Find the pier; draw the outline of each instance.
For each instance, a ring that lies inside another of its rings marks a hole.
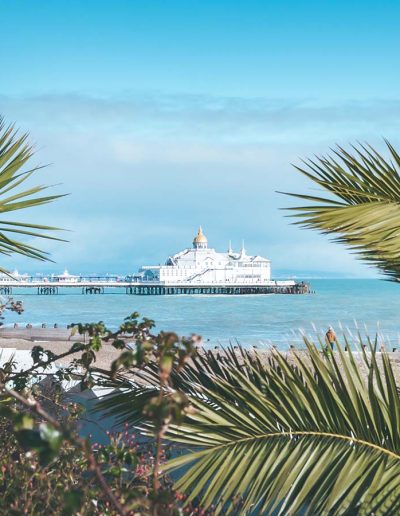
[[[74,281],[58,281],[51,277],[46,278],[28,277],[24,276],[22,279],[0,278],[0,295],[11,295],[27,289],[44,296],[55,295],[62,293],[79,293],[85,295],[101,295],[116,289],[128,295],[246,295],[253,294],[304,294],[310,292],[310,287],[306,282],[282,281],[269,281],[264,283],[256,284],[207,284],[184,282],[178,282],[174,284],[146,281],[132,281],[128,278],[121,279],[117,276],[97,277],[80,277]]]
[[[201,294],[206,295],[233,295],[266,294],[300,294],[309,293],[309,286],[304,283],[296,283],[293,285],[263,285],[257,286],[253,285],[249,286],[245,285],[229,286],[200,286],[186,285],[164,286],[154,286],[148,285],[132,286],[127,288],[127,294],[144,295],[197,295]]]
[[[164,265],[143,265],[137,273],[120,276],[114,275],[73,275],[66,270],[60,275],[19,275],[17,271],[10,276],[0,273],[0,295],[11,295],[24,289],[36,291],[37,295],[50,296],[72,292],[88,295],[100,295],[117,291],[129,295],[152,296],[183,295],[233,295],[304,294],[311,293],[309,284],[291,279],[285,280],[271,280],[271,261],[259,255],[248,255],[243,243],[239,252],[235,252],[230,244],[227,252],[219,252],[208,246],[208,241],[200,226],[191,246],[168,257]]]

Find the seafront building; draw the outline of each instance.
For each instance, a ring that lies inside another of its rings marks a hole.
[[[164,285],[173,285],[182,284],[199,286],[204,285],[267,285],[271,280],[271,261],[258,255],[252,256],[247,254],[243,244],[240,252],[234,252],[231,247],[225,252],[219,252],[208,246],[208,241],[200,226],[197,234],[193,240],[192,248],[187,248],[169,257],[163,265],[153,266],[149,265],[141,267],[140,271],[134,278],[139,281],[148,282],[159,282]]]
[[[230,244],[227,252],[219,252],[208,246],[208,240],[200,227],[192,242],[192,246],[168,257],[164,265],[145,265],[141,267],[138,273],[130,277],[133,285],[128,289],[129,293],[149,295],[180,294],[263,294],[278,293],[297,294],[309,292],[309,286],[303,282],[299,283],[293,280],[282,280],[276,281],[271,278],[271,264],[270,260],[259,255],[248,255],[243,244],[240,252],[234,252]]]
[[[51,280],[56,282],[63,283],[76,283],[80,281],[80,276],[70,274],[66,268],[63,273],[58,275],[53,275],[51,276]]]

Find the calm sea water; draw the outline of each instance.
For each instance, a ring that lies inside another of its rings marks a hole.
[[[56,321],[60,326],[75,322],[90,322],[102,320],[114,329],[126,315],[135,311],[156,321],[158,329],[177,331],[180,335],[200,334],[210,346],[237,340],[246,345],[269,346],[274,343],[281,349],[285,349],[292,343],[300,342],[300,329],[314,336],[316,331],[324,332],[331,324],[339,334],[342,329],[353,334],[357,331],[357,324],[364,334],[366,325],[369,334],[373,336],[378,331],[391,344],[400,346],[400,285],[380,280],[312,280],[311,284],[316,293],[308,295],[197,296],[131,296],[116,292],[100,295],[71,294],[67,289],[54,296],[39,296],[33,293],[14,294],[14,298],[24,301],[25,311],[21,316],[13,313],[6,313],[6,325],[12,325],[15,321],[22,325],[29,323],[36,325],[44,324],[53,325]]]

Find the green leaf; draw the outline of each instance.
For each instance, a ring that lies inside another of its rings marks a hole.
[[[47,442],[52,450],[58,451],[63,441],[63,436],[61,432],[48,423],[43,423],[39,425],[40,436],[43,441]]]
[[[189,494],[189,500],[196,498],[207,508],[217,506],[217,513],[298,514],[369,514],[372,508],[375,514],[396,513],[400,496],[400,436],[399,420],[400,400],[390,360],[385,354],[381,354],[383,366],[379,365],[374,347],[355,358],[351,352],[344,352],[338,342],[336,353],[327,353],[305,339],[307,351],[293,352],[288,355],[274,352],[267,359],[253,351],[229,348],[216,355],[208,351],[194,357],[179,374],[171,372],[171,392],[184,392],[194,410],[188,413],[180,424],[170,425],[165,436],[182,450],[162,467],[166,473],[172,472],[175,479],[175,488]],[[163,406],[155,407],[159,385],[159,371],[156,363],[150,363],[135,375],[135,381],[153,385],[145,388],[135,384],[129,390],[125,379],[116,377],[110,385],[123,387],[124,391],[107,396],[100,403],[100,410],[153,432],[154,428],[149,424],[144,425],[139,409],[147,404],[147,415],[161,409],[161,421],[165,415]],[[161,423],[155,416],[152,423],[156,426]]]
[[[44,348],[40,346],[34,346],[31,351],[31,355],[34,363],[38,363],[42,358],[44,352]]]
[[[19,413],[15,415],[14,420],[14,429],[15,431],[26,430],[32,430],[34,426],[34,419],[30,414],[24,413]]]
[[[15,434],[19,442],[24,448],[29,449],[40,449],[43,445],[43,441],[40,435],[39,431],[31,429],[20,429]]]
[[[43,205],[58,199],[62,195],[36,196],[48,187],[44,186],[36,186],[19,191],[15,190],[31,177],[33,173],[42,167],[37,167],[25,171],[21,171],[32,156],[32,147],[26,144],[28,134],[19,136],[12,126],[6,126],[3,120],[0,116],[0,213],[4,213]],[[43,261],[49,260],[48,254],[28,244],[8,237],[5,232],[13,234],[45,239],[62,240],[41,232],[41,230],[53,230],[57,228],[32,224],[31,220],[27,223],[2,220],[0,224],[7,227],[0,228],[0,254],[9,255],[15,253],[31,258]],[[16,192],[11,195],[5,196],[11,191]],[[33,233],[30,229],[38,230]]]
[[[400,280],[400,163],[399,156],[391,144],[386,141],[390,159],[386,159],[369,146],[352,147],[353,154],[340,147],[333,150],[333,155],[318,158],[304,162],[305,167],[294,167],[323,189],[325,195],[312,196],[295,193],[286,194],[311,203],[307,205],[287,208],[292,212],[297,224],[304,228],[316,229],[325,234],[335,235],[335,241],[345,244],[360,258],[377,267],[392,280]]]
[[[71,516],[79,511],[82,505],[84,497],[84,493],[80,490],[75,489],[70,491],[66,492],[64,496],[64,507],[62,512],[63,516]]]

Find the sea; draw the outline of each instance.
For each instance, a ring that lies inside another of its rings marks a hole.
[[[400,284],[376,279],[357,280],[353,279],[310,279],[313,293],[305,295],[208,295],[147,296],[129,295],[117,290],[95,295],[82,295],[79,290],[61,289],[59,295],[38,295],[34,289],[13,293],[13,299],[23,301],[25,311],[20,315],[6,311],[4,323],[7,327],[17,323],[21,327],[27,324],[52,326],[56,323],[60,328],[72,323],[104,321],[111,329],[116,329],[126,316],[136,311],[142,315],[155,321],[157,330],[174,331],[180,335],[188,336],[192,334],[201,335],[205,346],[211,348],[219,345],[240,344],[247,347],[254,346],[261,349],[275,346],[283,351],[291,345],[302,346],[304,334],[314,339],[323,335],[331,325],[339,336],[344,333],[350,341],[357,340],[358,333],[375,338],[388,346],[400,348]]]

